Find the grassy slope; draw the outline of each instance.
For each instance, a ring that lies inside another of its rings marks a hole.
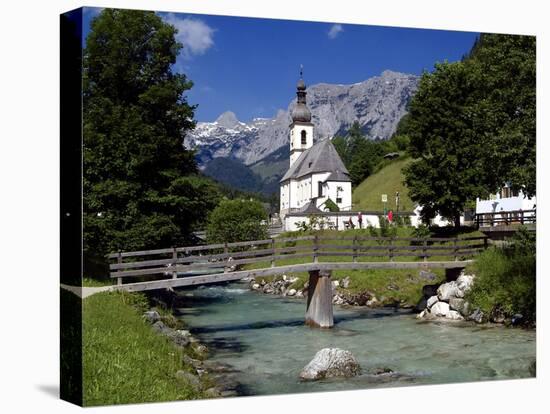
[[[414,205],[412,201],[408,196],[408,190],[403,183],[404,178],[401,169],[411,162],[411,158],[399,158],[382,168],[376,173],[370,176],[357,186],[353,192],[353,201],[354,209],[358,209],[379,211],[383,211],[384,206],[381,200],[381,194],[387,194],[388,198],[387,209],[395,209],[395,194],[397,190],[400,195],[400,205],[399,209],[402,211],[413,211]]]
[[[86,298],[83,302],[83,382],[85,406],[177,400],[200,398],[200,392],[175,377],[176,370],[186,369],[182,362],[182,350],[177,348],[166,338],[155,333],[149,324],[142,319],[141,312],[144,308],[144,298],[140,295],[124,293],[100,293]]]

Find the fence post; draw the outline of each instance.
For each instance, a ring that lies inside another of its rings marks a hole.
[[[174,268],[173,272],[172,273],[172,277],[173,279],[177,279],[177,273],[176,269],[178,256],[177,252],[176,247],[173,247],[172,259],[173,259],[172,265]]]
[[[118,253],[117,259],[117,263],[120,264],[122,263],[122,256],[120,250]],[[117,279],[117,285],[122,285],[122,279],[123,278],[119,277]],[[121,269],[117,270],[120,271],[120,270]]]
[[[424,239],[423,244],[423,261],[426,262],[427,262],[427,239]]]
[[[487,235],[484,239],[484,249],[485,251],[488,247],[488,239]]]
[[[228,271],[228,265],[227,267],[229,257],[227,256],[225,256],[224,259],[225,264],[224,267],[224,273],[227,273]],[[225,242],[224,247],[224,255],[227,255],[229,251],[227,242]]]
[[[318,248],[318,235],[315,235],[314,238],[313,255],[313,262],[316,263],[318,262],[318,258],[317,254]]]
[[[457,261],[458,261],[458,237],[455,237],[454,242],[454,260]]]
[[[353,262],[356,263],[357,261],[357,235],[355,235],[353,241]]]
[[[272,253],[271,262],[270,264],[272,268],[275,267],[275,258],[274,260],[275,252],[275,240],[276,239],[272,238],[271,243]]]
[[[392,262],[394,261],[393,256],[393,237],[390,237],[390,240],[388,248],[389,257],[389,261]]]
[[[520,212],[520,222],[523,226],[524,222],[524,214],[523,210],[521,211]]]

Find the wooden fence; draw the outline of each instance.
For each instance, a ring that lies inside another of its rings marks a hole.
[[[215,244],[200,246],[177,247],[162,249],[113,253],[108,255],[109,260],[117,262],[110,264],[110,276],[117,279],[117,284],[121,285],[129,278],[170,278],[174,279],[188,275],[206,273],[228,273],[240,266],[265,264],[263,268],[281,266],[290,263],[318,263],[328,259],[339,262],[348,261],[359,265],[363,262],[371,263],[374,259],[380,262],[393,262],[405,259],[427,262],[431,259],[451,258],[456,261],[474,255],[488,247],[487,237],[438,238],[390,237],[340,237],[302,236],[301,237],[281,238],[231,243]]]
[[[478,227],[489,227],[502,225],[519,224],[531,224],[536,223],[536,209],[530,210],[518,210],[505,212],[503,211],[499,212],[476,214],[476,223]]]

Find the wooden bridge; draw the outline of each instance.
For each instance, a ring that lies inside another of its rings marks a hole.
[[[512,236],[517,231],[520,225],[526,228],[530,231],[536,231],[536,209],[529,210],[525,210],[505,211],[476,214],[476,222],[478,229],[491,239],[497,240]]]
[[[248,277],[275,275],[288,272],[309,272],[309,280],[306,323],[314,326],[329,327],[333,326],[331,274],[332,270],[442,268],[446,269],[448,279],[455,278],[466,265],[472,262],[472,257],[487,247],[487,237],[441,238],[385,237],[344,237],[315,235],[287,238],[274,238],[263,240],[170,248],[129,252],[119,252],[108,255],[109,259],[115,262],[110,264],[110,277],[117,280],[115,290],[139,291],[198,285],[238,280]]]

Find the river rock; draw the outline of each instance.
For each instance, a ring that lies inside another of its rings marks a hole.
[[[300,374],[300,378],[304,380],[316,380],[334,377],[351,377],[360,374],[361,369],[357,361],[351,352],[337,348],[324,348],[316,353],[312,361],[304,367]]]
[[[470,306],[468,302],[461,298],[451,298],[449,301],[450,308],[459,312],[464,315],[468,315]]]
[[[475,309],[468,317],[468,319],[475,321],[477,323],[482,323],[486,319],[484,313],[478,308],[479,309]]]
[[[200,381],[198,377],[188,372],[181,370],[180,370],[176,372],[176,378],[177,378],[182,381],[191,386],[196,390],[200,389]]]
[[[450,310],[449,305],[448,303],[439,301],[433,305],[430,310],[430,313],[435,316],[444,317],[448,314]]]
[[[304,297],[303,291],[299,290],[296,293],[296,297],[300,297],[300,298]]]
[[[428,313],[429,312],[425,309],[423,310],[418,314],[417,314],[416,318],[419,319],[423,319]]]
[[[375,307],[380,305],[380,301],[374,296],[373,296],[366,302],[366,306],[371,307]]]
[[[333,287],[336,288],[340,286],[340,284],[338,280],[333,280],[332,283]]]
[[[173,342],[177,345],[183,347],[185,347],[191,343],[190,339],[191,335],[189,331],[183,330],[174,330],[168,335]]]
[[[295,296],[297,292],[296,289],[292,289],[294,288],[290,289],[287,292],[287,296]]]
[[[464,293],[459,289],[456,281],[450,281],[452,282],[445,283],[439,286],[437,290],[437,295],[439,300],[448,302],[451,297],[463,297]]]
[[[423,279],[432,281],[437,279],[437,275],[435,273],[428,271],[424,270],[420,270],[418,276]]]
[[[472,287],[474,280],[474,276],[472,275],[468,275],[462,274],[457,278],[456,282],[458,287],[461,291],[466,292]]]
[[[143,314],[143,318],[148,322],[152,324],[158,321],[160,321],[161,318],[159,313],[157,311],[151,310],[152,311],[148,311]]]
[[[341,279],[340,283],[343,288],[346,289],[348,288],[350,283],[350,279],[349,276],[344,277],[346,278]]]
[[[260,288],[260,284],[256,283],[253,283],[252,285],[252,289],[254,290],[258,290]]]
[[[512,318],[511,319],[511,324],[514,326],[520,325],[524,322],[524,318],[523,315],[518,313],[519,314],[514,314]]]
[[[437,303],[439,299],[437,295],[434,295],[427,299],[426,306],[429,310],[435,303]]]
[[[449,310],[449,311],[446,316],[447,319],[456,320],[462,320],[465,318],[457,311],[453,310]]]

